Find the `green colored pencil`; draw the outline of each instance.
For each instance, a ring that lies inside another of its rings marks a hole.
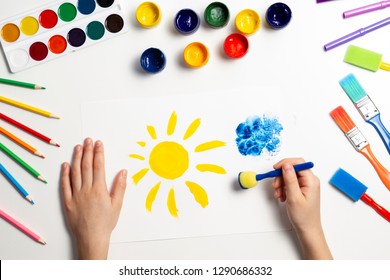
[[[1,150],[12,159],[19,164],[27,171],[35,177],[45,183],[47,183],[47,182],[42,175],[34,169],[28,164],[15,154],[13,152],[0,142],[0,150]]]
[[[45,87],[42,87],[42,86],[30,83],[23,82],[19,81],[12,80],[1,78],[0,79],[0,83],[2,83],[10,85],[18,86],[33,89],[45,89]]]

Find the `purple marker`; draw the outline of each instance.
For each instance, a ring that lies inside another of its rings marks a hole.
[[[317,0],[317,3],[328,2],[329,1],[333,1],[331,0]]]
[[[390,17],[387,18],[364,28],[362,28],[342,37],[336,40],[324,45],[324,50],[327,51],[353,40],[364,35],[373,31],[389,24],[390,24]]]
[[[347,11],[344,12],[343,15],[344,18],[347,18],[359,15],[370,12],[386,8],[390,6],[390,0],[385,0],[387,1],[383,1],[376,3],[357,8]]]

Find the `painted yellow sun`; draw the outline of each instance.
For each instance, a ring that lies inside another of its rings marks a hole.
[[[151,213],[153,204],[157,196],[163,182],[167,180],[173,181],[184,176],[186,172],[190,167],[190,152],[185,147],[185,141],[195,134],[201,123],[199,118],[193,121],[188,127],[180,143],[176,141],[159,141],[154,126],[148,125],[146,129],[154,145],[148,155],[130,154],[128,157],[143,161],[148,164],[132,176],[133,181],[137,185],[146,175],[150,171],[154,172],[161,180],[155,183],[148,193],[145,203],[146,209]],[[208,195],[205,189],[197,183],[189,180],[185,180],[185,185],[193,195],[195,200],[200,206],[204,208],[208,206]],[[217,140],[214,140],[198,144],[192,151],[198,153],[225,146],[227,143]],[[171,187],[168,193],[167,202],[167,207],[171,216],[178,218],[178,210],[176,204],[175,191],[175,187]],[[203,164],[198,164],[194,167],[201,172],[212,172],[218,174],[227,174],[224,168],[215,164],[205,163]],[[177,115],[174,111],[169,118],[166,134],[169,136],[173,136],[175,132],[177,121]],[[149,144],[145,141],[136,142],[144,149]]]

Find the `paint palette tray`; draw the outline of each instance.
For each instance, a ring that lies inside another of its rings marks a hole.
[[[11,72],[15,73],[51,60],[121,34],[127,31],[127,29],[122,12],[122,8],[119,0],[64,0],[55,2],[8,19],[0,21],[0,41]]]

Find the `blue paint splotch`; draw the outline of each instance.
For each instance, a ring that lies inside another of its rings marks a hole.
[[[274,155],[279,152],[281,143],[280,138],[283,127],[277,118],[267,117],[264,114],[263,117],[256,116],[248,117],[246,121],[242,123],[240,123],[236,129],[237,136],[236,141],[237,147],[240,153],[245,156],[249,155],[252,156],[259,156],[266,152],[269,155]]]

